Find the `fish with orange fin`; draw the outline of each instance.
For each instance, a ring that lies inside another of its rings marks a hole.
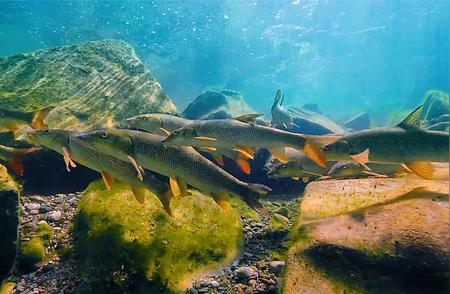
[[[30,112],[24,112],[16,110],[12,110],[0,108],[0,128],[7,129],[11,131],[16,131],[27,125],[35,129],[44,129],[48,126],[43,122],[48,115],[54,108],[54,106],[50,106],[36,111]]]
[[[137,201],[142,204],[145,200],[145,190],[150,190],[159,198],[164,208],[169,215],[173,215],[170,206],[170,202],[173,196],[168,184],[162,181],[149,171],[145,171],[142,180],[138,179],[136,175],[135,167],[129,162],[122,161],[116,158],[96,151],[88,147],[79,140],[74,139],[75,132],[63,130],[49,129],[45,130],[28,130],[25,135],[32,142],[53,150],[85,166],[101,173],[104,182],[107,190],[112,189],[115,179],[129,185]]]
[[[177,116],[165,114],[153,113],[151,114],[145,114],[139,115],[129,118],[126,120],[129,125],[148,132],[165,136],[169,136],[172,131],[188,125],[196,121],[194,120],[187,119]],[[229,158],[234,161],[245,174],[251,174],[251,169],[249,161],[254,157],[247,152],[246,156],[244,156],[240,153],[234,150],[214,147],[200,147],[199,150],[201,151],[210,153],[214,159],[215,162],[221,166],[224,166],[224,156]],[[249,153],[253,154],[253,150]]]
[[[0,145],[0,160],[6,163],[9,169],[13,171],[16,175],[23,176],[24,173],[23,160],[26,155],[41,149],[39,148],[16,148]]]
[[[204,120],[195,122],[173,131],[163,142],[168,145],[174,145],[200,147],[211,147],[229,149],[235,150],[245,157],[252,158],[254,154],[252,148],[257,147],[268,149],[275,158],[284,163],[288,162],[286,147],[294,148],[301,151],[320,166],[327,168],[327,161],[324,153],[321,149],[321,144],[312,136],[289,132],[269,127],[257,125],[254,120],[262,114],[248,114],[232,119]]]
[[[371,170],[367,163],[371,162],[380,163],[393,163],[402,164],[405,169],[425,179],[433,179],[433,167],[430,162],[449,162],[449,133],[445,132],[424,130],[420,128],[419,117],[423,107],[421,106],[416,109],[401,122],[397,126],[371,129],[356,132],[346,135],[332,143],[326,145],[322,148],[329,159],[346,160],[350,157],[357,162]]]

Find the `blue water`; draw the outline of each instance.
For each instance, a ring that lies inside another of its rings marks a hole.
[[[220,86],[239,91],[257,112],[268,113],[277,87],[285,91],[287,104],[300,106],[306,103],[316,103],[324,113],[338,120],[361,111],[367,111],[373,115],[383,117],[392,112],[411,108],[419,104],[422,96],[429,89],[449,90],[449,1],[308,1],[302,0],[280,1],[170,1],[0,1],[0,57],[45,48],[107,38],[123,39],[133,45],[141,59],[146,63],[167,94],[172,97],[180,111],[197,95],[208,86]]]

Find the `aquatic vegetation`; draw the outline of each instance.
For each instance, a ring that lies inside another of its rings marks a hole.
[[[173,291],[182,289],[188,285],[193,278],[230,262],[235,258],[242,243],[242,232],[238,214],[233,210],[225,212],[218,207],[213,200],[196,192],[191,195],[175,199],[172,203],[174,218],[169,217],[155,198],[147,195],[145,204],[141,205],[135,201],[131,201],[133,197],[126,185],[117,183],[110,192],[104,190],[103,183],[97,181],[89,186],[80,202],[79,213],[75,229],[76,239],[75,250],[79,257],[80,270],[95,283],[107,284],[116,283],[120,285],[123,281],[116,281],[115,274],[133,277],[132,283],[164,286]]]
[[[18,259],[18,269],[24,272],[29,272],[35,269],[44,263],[46,259],[45,244],[44,240],[40,237],[35,237],[30,240],[23,243],[20,247],[20,251]]]

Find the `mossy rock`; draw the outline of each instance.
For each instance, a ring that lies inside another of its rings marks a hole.
[[[46,260],[45,241],[40,237],[34,237],[28,241],[22,242],[20,249],[20,254],[18,260],[18,269],[22,272],[26,272],[24,273],[30,272],[38,268],[43,265]]]
[[[17,250],[18,231],[19,213],[18,207],[19,201],[19,185],[9,176],[5,167],[0,164],[0,237],[1,235],[0,244],[0,283],[6,277],[13,265]]]
[[[153,293],[158,291],[165,293],[182,291],[190,285],[192,280],[231,262],[237,255],[243,242],[242,230],[239,215],[235,210],[225,211],[218,207],[212,199],[194,191],[191,195],[174,199],[172,203],[174,218],[169,217],[164,211],[159,201],[153,193],[147,192],[145,204],[141,205],[136,202],[128,186],[120,183],[115,184],[111,191],[105,191],[103,183],[97,181],[90,185],[84,194],[79,204],[79,211],[75,227],[75,251],[78,255],[79,267],[82,273],[87,276],[95,287],[99,287],[132,285]]]
[[[120,125],[126,118],[142,113],[158,112],[163,113],[175,113],[176,109],[170,98],[164,95],[160,85],[153,77],[150,72],[137,56],[133,48],[125,42],[118,40],[102,40],[75,45],[41,50],[30,53],[0,58],[0,108],[5,108],[26,111],[32,111],[52,105],[56,107],[49,115],[46,122],[51,128],[67,128],[73,130],[86,130],[94,127]]]

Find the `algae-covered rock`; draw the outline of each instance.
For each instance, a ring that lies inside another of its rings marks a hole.
[[[148,69],[139,59],[130,45],[122,41],[116,40],[102,40],[76,45],[41,50],[30,53],[0,58],[0,108],[28,111],[36,110],[50,105],[57,106],[49,115],[45,122],[52,128],[66,128],[74,130],[83,130],[102,125],[111,126],[131,116],[142,113],[154,112],[167,113],[175,113],[175,107],[170,99],[163,94],[160,84],[155,80]]]
[[[13,265],[17,250],[18,230],[19,214],[18,210],[19,196],[19,187],[8,174],[6,168],[0,164],[0,244],[0,283],[6,277]]]
[[[431,90],[426,92],[422,100],[424,106],[421,114],[421,118],[424,122],[424,126],[430,126],[442,122],[450,122],[448,117],[449,113],[449,94],[438,90]]]
[[[441,174],[443,167],[437,172],[438,176],[435,181],[427,181],[410,177],[398,179],[364,179],[357,182],[345,180],[341,181],[335,180],[313,183],[305,191],[305,198],[302,202],[298,220],[291,233],[291,246],[288,253],[287,268],[284,278],[284,293],[448,293],[449,262],[448,257],[450,244],[448,231],[449,221],[448,190],[448,164],[445,178]]]
[[[234,117],[255,112],[247,103],[243,97],[238,92],[230,90],[223,89],[221,90],[206,90],[194,99],[186,108],[183,112],[182,116],[189,119],[222,119]]]
[[[75,249],[79,257],[79,268],[94,284],[123,286],[128,283],[141,287],[152,293],[158,293],[159,287],[163,293],[180,291],[188,287],[193,279],[210,271],[216,270],[234,259],[242,243],[242,230],[238,213],[234,210],[224,211],[210,198],[195,192],[191,195],[174,199],[172,203],[174,218],[168,216],[155,196],[148,192],[144,206],[137,203],[128,187],[119,183],[114,186],[111,192],[105,191],[102,182],[93,182],[85,192],[79,204],[79,214],[77,218]]]

